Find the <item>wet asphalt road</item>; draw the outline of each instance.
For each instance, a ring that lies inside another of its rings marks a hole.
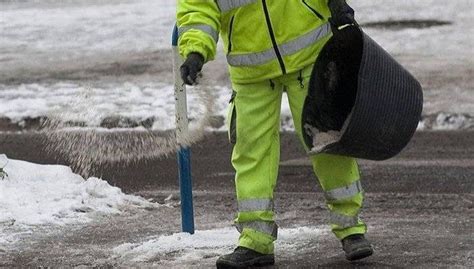
[[[349,263],[344,260],[339,244],[330,233],[314,239],[314,243],[300,248],[294,253],[283,253],[276,249],[278,268],[474,268],[474,207],[474,132],[418,132],[408,147],[396,158],[382,162],[361,161],[362,181],[367,194],[363,217],[369,225],[368,238],[373,242],[376,252],[374,256],[357,263]],[[177,207],[117,217],[100,219],[93,223],[78,227],[64,227],[53,233],[49,231],[40,236],[25,238],[20,250],[0,254],[0,266],[124,266],[170,268],[208,268],[213,266],[216,257],[212,255],[197,262],[176,264],[167,257],[158,257],[152,262],[131,264],[119,259],[110,259],[110,249],[124,242],[139,241],[147,236],[180,231],[180,213]],[[196,223],[197,229],[208,229],[230,225],[235,211],[235,200],[233,192],[233,172],[228,160],[231,148],[224,133],[211,133],[200,143],[192,147]],[[322,195],[298,141],[292,133],[283,133],[282,138],[282,160],[276,198],[277,219],[280,227],[311,226],[325,224],[327,215]],[[96,174],[129,193],[139,194],[159,202],[169,195],[178,193],[176,158],[141,161],[131,165],[117,163],[95,168]],[[0,134],[0,151],[9,157],[42,163],[65,163],[53,155],[44,153],[41,134],[25,133],[21,134]]]
[[[446,193],[472,192],[474,188],[474,131],[461,131],[459,132],[418,132],[408,146],[395,158],[386,161],[378,162],[360,160],[360,166],[366,192]],[[158,190],[178,190],[177,162],[175,155],[170,157],[138,161],[130,164],[124,163],[109,163],[104,166],[94,167],[92,175],[100,177],[117,186],[127,193]],[[230,163],[231,146],[225,133],[208,133],[204,140],[192,146],[192,161],[193,187],[196,190],[233,191],[233,170]],[[292,191],[301,192],[319,191],[311,167],[299,142],[293,133],[281,133],[281,158],[280,177],[278,181],[277,191],[286,192]],[[0,152],[5,153],[10,158],[48,164],[54,163],[67,164],[61,157],[46,151],[44,145],[45,137],[40,133],[0,133]]]

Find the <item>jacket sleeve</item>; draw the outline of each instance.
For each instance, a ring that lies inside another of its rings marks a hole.
[[[206,62],[214,59],[215,57],[218,38],[220,30],[220,11],[215,1],[213,0],[178,0],[177,11],[177,21],[179,37],[178,43],[180,55],[185,58],[192,52],[198,52],[203,56]]]

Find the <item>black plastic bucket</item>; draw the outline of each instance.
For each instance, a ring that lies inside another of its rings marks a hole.
[[[311,149],[310,154],[327,153],[374,160],[382,160],[390,158],[399,153],[409,142],[417,128],[421,115],[423,103],[423,97],[421,85],[414,77],[381,47],[357,26],[349,26],[341,30],[334,31],[333,36],[326,44],[319,55],[313,69],[302,117],[303,135],[306,145]]]

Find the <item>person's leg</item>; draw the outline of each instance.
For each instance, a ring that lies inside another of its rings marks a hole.
[[[313,165],[314,172],[318,178],[324,192],[327,204],[330,211],[330,222],[332,230],[338,239],[342,239],[353,234],[366,234],[366,225],[359,219],[358,215],[363,203],[363,191],[359,180],[360,178],[358,167],[355,158],[326,154],[319,154],[310,157]],[[286,86],[290,106],[296,131],[304,147],[305,144],[302,137],[301,118],[302,110],[306,94],[312,67],[306,67],[298,76],[299,80],[292,77],[283,82]]]
[[[234,84],[234,96],[230,106],[229,115],[229,136],[234,145],[232,156],[232,163],[236,172],[235,180],[239,212],[235,221],[238,228],[241,233],[239,240],[239,246],[248,248],[263,254],[272,254],[274,250],[274,241],[277,235],[277,227],[274,221],[273,202],[273,193],[277,178],[280,152],[279,130],[281,98],[281,85],[272,85],[268,80],[262,83],[239,85]]]

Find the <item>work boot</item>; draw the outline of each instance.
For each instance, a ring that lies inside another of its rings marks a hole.
[[[260,267],[265,266],[274,265],[274,254],[262,254],[248,248],[239,246],[232,253],[219,257],[216,263],[217,269],[238,268]]]
[[[365,238],[363,234],[354,234],[348,236],[341,240],[343,248],[345,252],[346,259],[350,261],[357,260],[367,257],[373,254],[373,250],[371,245],[369,241]]]

